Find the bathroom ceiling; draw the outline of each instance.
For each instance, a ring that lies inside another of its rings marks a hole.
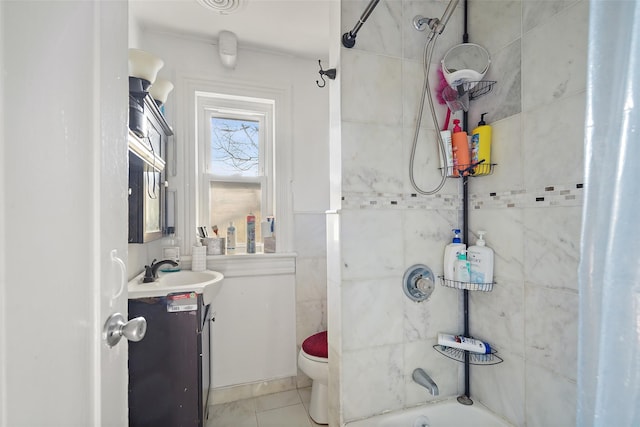
[[[253,47],[283,52],[305,57],[321,59],[328,58],[329,40],[329,17],[330,7],[336,0],[246,0],[234,13],[225,15],[213,10],[205,8],[196,0],[129,0],[130,17],[144,29],[175,33],[215,41],[222,30],[232,31],[238,36],[238,47]],[[208,0],[209,3],[225,3],[221,0]]]

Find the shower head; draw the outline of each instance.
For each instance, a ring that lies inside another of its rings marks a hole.
[[[440,19],[434,18],[426,18],[419,15],[414,17],[413,24],[416,29],[420,31],[424,31],[428,26],[433,34],[434,33],[441,34],[444,30],[446,25],[451,17],[457,6],[459,0],[451,0],[448,5],[441,18]]]

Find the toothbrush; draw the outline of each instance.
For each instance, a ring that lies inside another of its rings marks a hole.
[[[214,233],[216,236],[217,238],[218,236],[218,229],[217,225],[213,225],[215,226],[212,226],[212,229]]]

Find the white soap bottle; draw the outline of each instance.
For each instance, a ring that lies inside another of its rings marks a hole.
[[[462,250],[458,255],[458,257],[454,264],[454,280],[458,282],[462,282],[466,283],[470,282],[470,264],[468,260],[467,261],[466,251]]]
[[[484,283],[488,284],[493,282],[494,252],[491,248],[487,247],[484,238],[485,231],[478,231],[479,236],[476,244],[468,248],[468,258],[471,270],[471,282],[476,283]]]
[[[444,255],[444,270],[443,272],[445,280],[454,280],[454,263],[456,262],[458,253],[466,249],[466,245],[461,241],[459,229],[453,229],[454,236],[451,243],[447,244],[445,248]]]

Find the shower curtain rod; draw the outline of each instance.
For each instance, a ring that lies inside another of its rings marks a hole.
[[[344,47],[348,48],[352,48],[355,44],[355,40],[357,33],[364,23],[365,23],[369,16],[378,4],[379,0],[371,0],[362,14],[359,20],[351,31],[343,34],[342,39],[342,43]]]

